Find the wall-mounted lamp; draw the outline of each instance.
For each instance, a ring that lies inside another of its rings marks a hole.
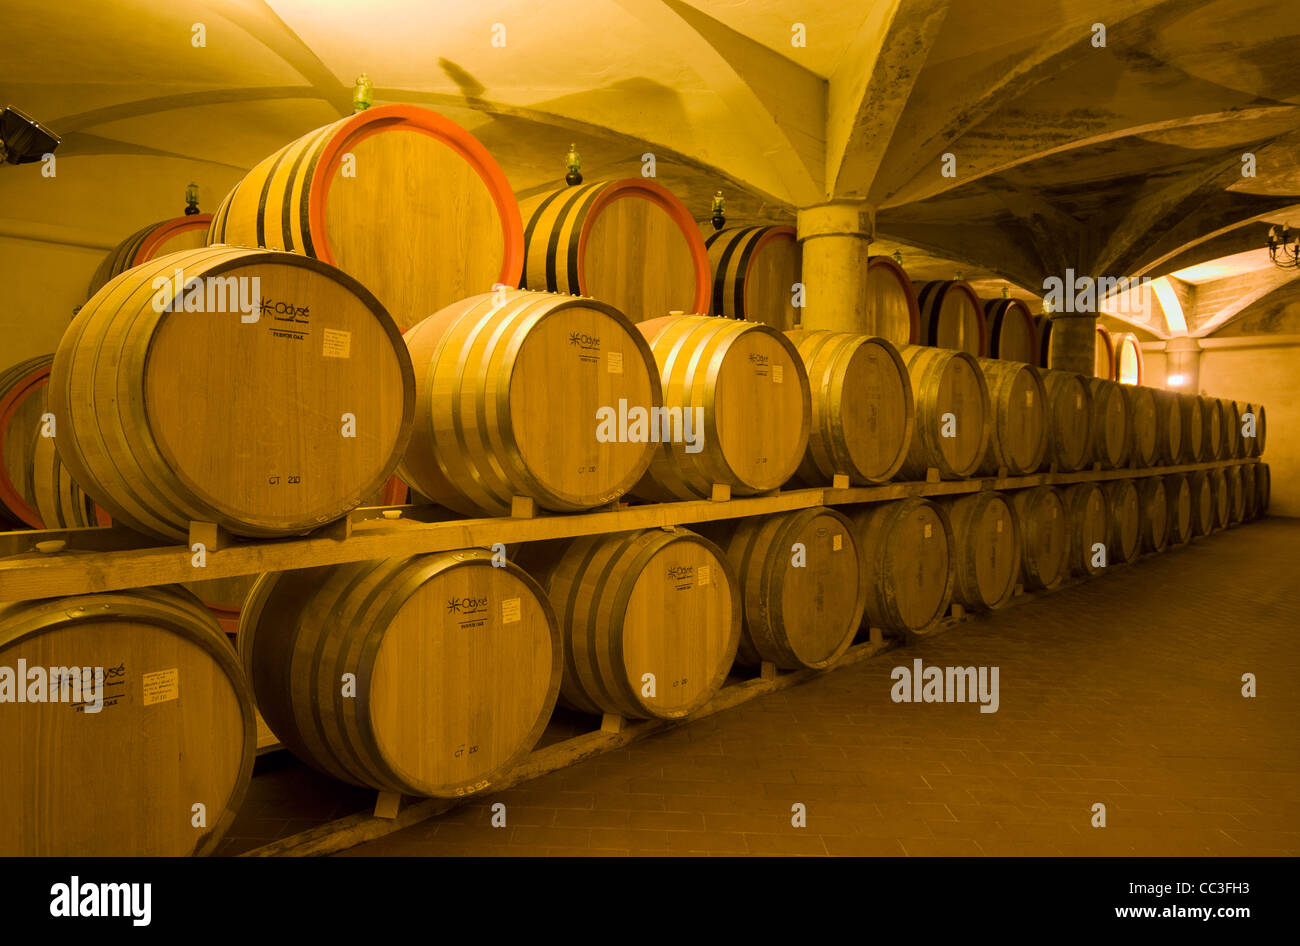
[[[1167,376],[1167,384],[1171,387],[1178,387],[1184,385],[1186,382],[1186,376],[1179,374],[1176,374]]]

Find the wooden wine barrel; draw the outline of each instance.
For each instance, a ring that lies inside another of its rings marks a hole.
[[[704,241],[713,276],[709,310],[713,315],[762,322],[782,331],[793,329],[799,320],[799,313],[793,304],[793,286],[801,281],[801,253],[794,226],[752,226],[726,229],[712,233]],[[687,299],[682,299],[662,310],[649,310],[656,315],[680,306]]]
[[[637,496],[656,502],[710,497],[714,484],[727,484],[734,495],[749,495],[777,488],[789,480],[803,459],[810,437],[811,403],[808,376],[797,348],[785,335],[764,324],[695,316],[670,316],[636,325],[649,343],[660,373],[665,407],[692,419],[695,447],[681,439],[655,445],[649,468],[633,490]]]
[[[338,267],[372,291],[402,330],[455,301],[500,285],[518,286],[523,264],[524,236],[518,205],[506,177],[492,156],[467,130],[433,111],[412,105],[398,104],[370,108],[308,133],[263,160],[226,196],[213,218],[208,243],[266,247],[306,255]]]
[[[213,579],[186,583],[182,586],[197,596],[216,619],[223,631],[229,635],[237,635],[239,618],[243,607],[259,576],[252,575],[220,579]]]
[[[1170,499],[1167,494],[1163,478],[1158,476],[1148,476],[1133,481],[1137,489],[1139,501],[1139,531],[1140,535],[1139,550],[1145,552],[1160,552],[1165,548],[1170,536]]]
[[[531,497],[542,509],[578,511],[606,504],[625,494],[647,469],[662,429],[653,419],[663,403],[657,368],[646,340],[619,310],[599,301],[539,292],[503,290],[459,301],[413,326],[404,337],[416,370],[416,421],[398,476],[434,501],[464,514],[509,515],[513,496]],[[712,319],[719,325],[744,324]]]
[[[1183,545],[1189,541],[1194,533],[1194,506],[1197,498],[1193,496],[1191,479],[1185,474],[1170,474],[1162,477],[1167,501],[1168,543],[1174,545]]]
[[[1133,480],[1121,479],[1107,482],[1102,486],[1106,495],[1111,525],[1107,547],[1107,564],[1132,562],[1139,554],[1141,535],[1141,515],[1139,494]]]
[[[255,750],[254,712],[250,692],[234,651],[209,614],[192,595],[171,586],[0,605],[0,666],[15,671],[26,663],[25,694],[35,695],[36,667],[43,671],[45,702],[6,703],[0,713],[0,796],[6,816],[0,820],[0,855],[29,857],[170,856],[211,853],[231,824],[249,786]],[[206,808],[204,827],[194,827],[196,803]],[[100,668],[102,687],[96,688],[93,668]]]
[[[1203,427],[1203,461],[1210,461],[1220,459],[1223,455],[1225,445],[1221,411],[1216,400],[1207,396],[1202,395],[1196,397],[1200,404]]]
[[[1112,528],[1107,496],[1096,482],[1086,482],[1067,487],[1063,492],[1070,525],[1070,565],[1072,574],[1087,576],[1100,574],[1104,569],[1103,560],[1095,551],[1096,545],[1109,546]],[[1105,561],[1109,562],[1111,554],[1107,548]]]
[[[1126,384],[1119,386],[1127,401],[1130,426],[1129,464],[1142,468],[1154,466],[1158,462],[1160,445],[1158,410],[1152,388]]]
[[[1216,499],[1213,482],[1207,470],[1198,470],[1188,474],[1191,508],[1191,528],[1193,536],[1207,536],[1215,530],[1215,513]]]
[[[1089,382],[1093,399],[1093,444],[1092,459],[1104,469],[1115,469],[1123,466],[1127,459],[1130,442],[1128,404],[1118,382],[1093,377]]]
[[[1242,409],[1241,428],[1246,426],[1246,414],[1254,419],[1254,437],[1242,437],[1242,457],[1257,457],[1263,453],[1266,427],[1265,418],[1265,410],[1263,405],[1245,404]]]
[[[988,354],[988,333],[983,306],[973,288],[966,281],[953,280],[949,281],[934,281],[918,284],[917,299],[920,316],[920,342],[924,345],[961,351],[977,357]]]
[[[1257,516],[1263,516],[1267,514],[1270,497],[1271,478],[1268,463],[1257,463],[1254,470],[1256,477],[1256,494]]]
[[[592,714],[613,713],[632,718],[680,719],[704,706],[724,682],[736,656],[741,633],[742,601],[736,575],[722,550],[702,536],[684,529],[652,529],[525,545],[517,560],[538,578],[555,608],[565,640],[561,701],[573,709]]]
[[[1244,517],[1244,495],[1241,480],[1241,467],[1237,465],[1225,467],[1224,473],[1228,499],[1227,525],[1236,525],[1241,523]]]
[[[872,256],[868,260],[865,276],[866,284],[866,323],[863,327],[864,333],[884,338],[897,347],[920,343],[920,315],[914,285],[901,266],[888,256]]]
[[[864,615],[869,626],[910,633],[923,633],[944,616],[952,597],[957,551],[947,513],[939,506],[920,497],[891,502],[862,505],[851,516],[863,564],[863,585],[866,597]]]
[[[1194,395],[1174,391],[1181,419],[1182,448],[1179,462],[1188,463],[1201,462],[1206,459],[1205,426],[1202,414],[1202,399]]]
[[[41,528],[41,521],[31,489],[31,448],[35,437],[44,425],[41,418],[47,413],[47,386],[53,355],[47,355],[25,360],[0,372],[0,528]]]
[[[1242,521],[1250,521],[1256,518],[1258,513],[1256,493],[1256,475],[1253,465],[1243,465],[1239,470],[1240,490],[1242,497]]]
[[[998,359],[1022,362],[1032,365],[1040,365],[1039,339],[1034,317],[1025,303],[1017,298],[987,300],[984,304],[984,311],[989,337],[989,356]]]
[[[1012,503],[1000,493],[981,491],[946,502],[955,542],[954,581],[953,598],[971,610],[999,609],[1009,601],[1014,591],[1021,564],[1020,530]]]
[[[74,478],[113,519],[144,533],[185,540],[190,521],[214,522],[235,534],[266,538],[304,532],[346,514],[390,477],[407,442],[414,406],[414,375],[399,332],[378,301],[354,279],[320,262],[292,254],[216,246],[161,257],[113,278],[83,307],[60,342],[49,384],[50,409],[56,417],[60,458]],[[225,297],[227,292],[276,302],[274,307],[245,314]],[[171,276],[180,267],[190,291],[169,285]],[[202,317],[182,308],[201,296]],[[166,311],[182,295],[181,311]],[[155,275],[169,283],[155,289]]]
[[[554,612],[538,584],[513,562],[495,568],[491,551],[474,549],[264,574],[255,585],[240,618],[238,643],[263,718],[278,738],[303,761],[345,782],[414,796],[453,797],[477,793],[492,786],[535,745],[549,719],[559,690],[564,648]],[[347,694],[340,681],[352,673],[355,689]]]
[[[906,458],[899,471],[907,479],[925,479],[930,468],[937,469],[942,478],[959,479],[973,474],[983,460],[991,433],[993,414],[988,387],[978,360],[967,352],[921,346],[906,346],[900,351],[907,367],[915,405],[915,428]]]
[[[87,297],[92,296],[113,277],[133,267],[160,256],[180,251],[200,248],[205,245],[212,218],[212,214],[193,214],[151,224],[135,232],[108,254],[93,274],[88,288]]]
[[[583,184],[533,196],[520,205],[524,226],[525,260],[521,288],[588,296],[613,305],[636,322],[657,318],[675,310],[701,313],[710,311],[711,283],[709,254],[691,212],[666,188],[650,178],[631,178]],[[793,300],[788,284],[783,293],[786,304]]]
[[[34,498],[39,518],[38,528],[55,530],[83,528],[109,524],[108,518],[73,479],[66,465],[62,463],[56,449],[56,438],[43,436],[39,430],[32,438],[30,479],[29,491]]]
[[[1041,486],[1016,491],[1011,494],[1020,531],[1022,555],[1021,562],[1021,576],[1025,587],[1032,590],[1050,589],[1059,585],[1068,575],[1069,567],[1070,539],[1067,515],[1064,499],[1060,491],[1050,486]]]
[[[978,362],[986,382],[993,411],[988,448],[978,472],[991,476],[1004,475],[1017,476],[1036,472],[1043,466],[1047,453],[1052,418],[1045,387],[1037,370],[1022,361],[980,358]]]
[[[1164,464],[1175,464],[1181,461],[1183,456],[1183,438],[1181,410],[1178,397],[1175,393],[1160,389],[1150,389],[1155,404],[1157,461]]]
[[[1114,380],[1121,383],[1141,385],[1143,381],[1143,362],[1140,345],[1136,336],[1132,333],[1124,332],[1113,337],[1114,351]]]
[[[1035,326],[1039,341],[1037,365],[1044,369],[1052,367],[1049,360],[1052,325],[1052,320],[1045,314],[1035,315]]]
[[[1092,395],[1087,377],[1074,373],[1052,370],[1042,370],[1041,375],[1050,405],[1049,437],[1047,459],[1054,464],[1058,472],[1075,472],[1090,464],[1092,453],[1093,423]]]
[[[914,399],[907,369],[897,349],[883,338],[845,333],[795,331],[786,334],[796,346],[808,376],[811,394],[811,417],[808,447],[796,475],[807,486],[829,485],[837,473],[848,477],[851,485],[861,486],[886,482],[897,472],[907,455],[915,423]]]
[[[738,578],[743,600],[743,630],[736,656],[737,663],[754,668],[767,660],[782,669],[824,669],[835,664],[851,644],[861,623],[865,600],[859,553],[851,522],[837,510],[818,507],[770,515],[700,525],[699,531],[722,547]]]
[[[1095,361],[1094,376],[1110,380],[1118,380],[1116,373],[1116,363],[1114,342],[1110,333],[1102,325],[1097,325],[1095,332]]]
[[[1216,531],[1226,528],[1230,522],[1230,513],[1231,503],[1227,479],[1223,467],[1209,470],[1209,479],[1213,497],[1213,526]]]
[[[1223,436],[1223,446],[1222,459],[1228,459],[1239,458],[1242,454],[1242,446],[1241,427],[1237,405],[1234,401],[1218,398],[1217,405],[1220,413]]]

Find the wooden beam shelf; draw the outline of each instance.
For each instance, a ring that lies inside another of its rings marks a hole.
[[[128,530],[112,527],[65,530],[35,530],[0,533],[0,601],[17,601],[222,578],[391,557],[661,527],[768,514],[815,507],[890,501],[915,496],[934,497],[988,490],[1013,490],[1046,484],[1057,485],[1149,475],[1163,475],[1260,462],[1257,457],[1139,469],[1093,470],[1071,473],[1050,472],[1007,478],[901,482],[869,487],[795,489],[750,497],[625,506],[584,513],[451,520],[445,511],[433,506],[366,507],[305,537],[273,540],[248,540],[222,535],[215,549],[207,549],[205,567],[195,567],[190,546],[159,545]]]

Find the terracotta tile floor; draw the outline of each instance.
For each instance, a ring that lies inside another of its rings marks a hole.
[[[960,626],[955,630],[544,777],[346,852],[350,855],[1053,855],[1297,855],[1300,847],[1300,521],[1272,519],[1238,528]],[[976,704],[895,704],[890,700],[891,669],[920,657],[927,665],[1000,667],[1000,710],[983,715]],[[508,826],[491,828],[489,805],[505,802]],[[1241,697],[1241,676],[1257,674],[1258,698]],[[1090,826],[1094,803],[1106,805],[1107,827]],[[794,804],[806,806],[807,827],[790,825]]]

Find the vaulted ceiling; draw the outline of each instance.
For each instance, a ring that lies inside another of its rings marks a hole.
[[[350,112],[352,82],[364,70],[375,82],[376,100],[424,103],[468,127],[495,154],[517,192],[526,195],[558,184],[570,141],[578,144],[589,180],[640,173],[642,154],[654,153],[659,176],[704,220],[713,190],[724,190],[733,221],[791,221],[795,209],[832,198],[860,198],[877,207],[877,251],[899,251],[915,277],[962,275],[1028,297],[1041,295],[1043,279],[1066,270],[1115,276],[1170,275],[1192,335],[1216,331],[1265,296],[1292,284],[1258,256],[1269,222],[1300,222],[1300,17],[1278,0],[838,0],[573,0],[236,0],[38,4],[5,0],[0,3],[0,103],[18,105],[62,134],[59,187],[36,187],[33,168],[0,169],[0,233],[109,246],[138,226],[176,213],[185,183],[198,179],[207,210],[254,163],[292,138]],[[1162,317],[1148,326],[1156,336],[1180,332]]]

